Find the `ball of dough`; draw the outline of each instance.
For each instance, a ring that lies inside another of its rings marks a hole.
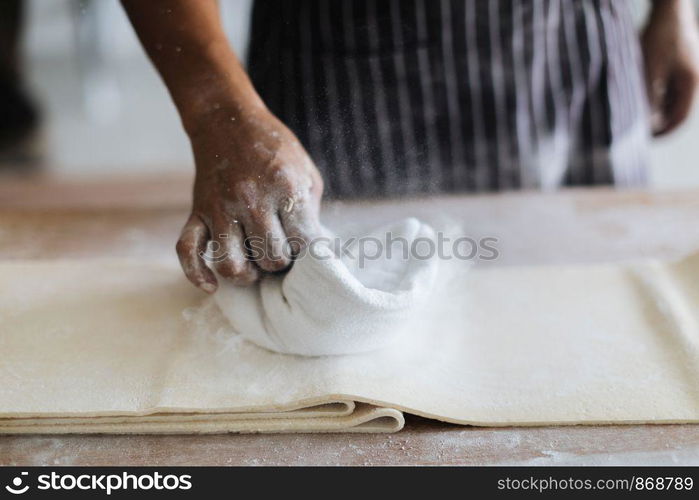
[[[335,253],[340,246],[331,241],[314,242],[296,261],[286,275],[267,275],[258,283],[249,287],[238,287],[223,279],[214,299],[236,332],[257,345],[275,352],[308,356],[352,354],[384,348],[398,341],[410,326],[420,307],[429,297],[436,279],[438,264],[437,257],[426,252],[424,247],[434,247],[435,233],[429,226],[411,217],[356,239],[343,252]]]

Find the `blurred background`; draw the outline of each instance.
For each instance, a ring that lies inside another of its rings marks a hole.
[[[166,90],[142,50],[118,0],[32,0],[28,3],[24,35],[25,72],[31,90],[42,111],[42,127],[35,140],[49,174],[62,177],[81,177],[127,175],[153,175],[160,172],[191,173],[193,165],[188,142]],[[699,139],[699,107],[695,107],[693,114],[686,124],[668,138],[654,141],[651,156],[651,187],[663,189],[699,186]],[[220,2],[226,31],[239,56],[244,59],[246,50],[251,0],[229,0]],[[643,22],[648,1],[633,2],[639,27]]]

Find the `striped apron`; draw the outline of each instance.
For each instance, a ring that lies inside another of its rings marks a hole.
[[[321,170],[330,197],[400,196],[419,193],[492,191],[518,189],[554,189],[562,186],[601,185],[635,186],[644,184],[646,150],[649,134],[646,100],[638,42],[626,0],[256,0],[253,10],[248,66],[252,82],[271,110],[295,132]]]

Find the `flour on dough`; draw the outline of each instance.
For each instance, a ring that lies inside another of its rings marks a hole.
[[[238,287],[222,279],[215,301],[234,329],[246,339],[271,351],[309,356],[349,354],[372,351],[389,346],[400,338],[413,321],[432,291],[438,271],[438,259],[433,255],[429,256],[422,246],[434,246],[435,234],[432,228],[412,217],[379,229],[346,245],[347,252],[339,252],[331,238],[315,243],[299,258],[285,275],[267,275],[258,284],[248,287]]]

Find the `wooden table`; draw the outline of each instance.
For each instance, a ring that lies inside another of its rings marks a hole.
[[[455,426],[408,416],[406,428],[396,435],[225,435],[203,436],[56,436],[0,437],[0,465],[226,465],[335,464],[370,465],[407,464],[699,464],[699,425],[653,425],[514,428],[482,428]],[[452,227],[474,238],[489,236],[497,238],[500,257],[492,265],[612,261],[642,256],[676,257],[699,249],[699,191],[660,193],[583,190],[546,194],[524,193],[487,196],[461,196],[364,203],[335,203],[325,206],[324,221],[343,232],[367,220],[378,223],[412,214],[444,227]],[[95,181],[91,182],[0,181],[0,259],[88,258],[98,256],[173,257],[174,243],[187,213],[190,180],[186,178]]]

